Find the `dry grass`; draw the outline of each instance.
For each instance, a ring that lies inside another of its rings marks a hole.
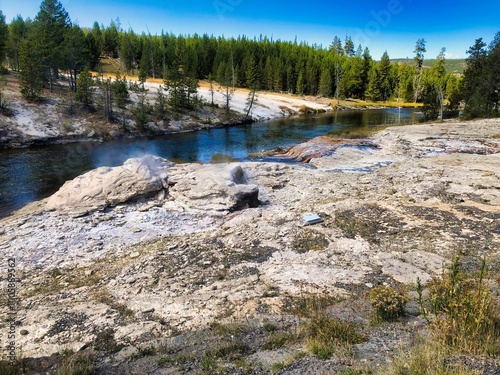
[[[423,287],[419,284],[418,288],[419,296],[419,303],[425,317],[429,320],[432,331],[436,340],[446,346],[459,353],[492,356],[500,355],[500,310],[496,299],[486,282],[487,272],[486,262],[484,259],[478,277],[470,277],[462,272],[460,259],[456,258],[452,263],[447,273],[443,275],[441,279],[434,279],[428,286],[429,294],[428,298],[423,298]]]
[[[452,355],[445,346],[433,341],[422,341],[413,346],[408,352],[401,352],[396,358],[390,366],[381,369],[376,373],[379,375],[425,375],[429,374],[436,375],[479,375],[480,372],[470,370],[450,359]]]

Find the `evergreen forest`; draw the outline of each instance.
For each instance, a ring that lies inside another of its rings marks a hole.
[[[423,38],[416,41],[413,60],[392,62],[388,53],[372,57],[368,46],[355,46],[350,37],[341,38],[334,36],[329,47],[295,41],[273,40],[265,36],[251,39],[244,36],[229,38],[210,35],[138,34],[133,29],[123,30],[118,19],[106,26],[96,23],[90,28],[82,27],[72,21],[59,0],[43,0],[38,13],[31,19],[17,16],[8,23],[0,9],[0,63],[14,71],[19,71],[23,97],[34,102],[41,97],[43,88],[50,89],[62,70],[69,78],[69,84],[77,99],[84,103],[89,99],[84,88],[90,87],[88,71],[100,72],[102,58],[114,59],[119,63],[122,74],[134,74],[143,82],[149,78],[163,79],[172,108],[190,107],[189,95],[195,93],[199,80],[206,80],[228,87],[237,87],[340,99],[349,98],[379,101],[422,102],[427,119],[457,115],[462,104],[465,118],[499,116],[500,84],[500,31],[488,45],[482,38],[477,39],[468,52],[464,74],[448,73],[446,69],[445,47],[437,57],[432,67],[424,67],[426,42]]]

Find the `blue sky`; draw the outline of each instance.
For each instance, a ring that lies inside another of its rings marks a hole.
[[[278,0],[141,0],[60,0],[72,19],[84,27],[91,26],[95,20],[108,26],[111,20],[119,17],[123,29],[131,28],[138,33],[149,30],[153,34],[163,31],[178,34],[208,33],[217,36],[231,36],[246,35],[250,37],[266,35],[275,39],[304,41],[328,46],[336,34],[343,40],[349,34],[355,43],[368,47],[376,60],[387,50],[391,58],[402,57],[412,57],[417,38],[424,38],[427,42],[426,58],[435,58],[442,47],[446,47],[449,58],[466,57],[466,50],[481,36],[488,44],[500,27],[500,3],[496,0],[455,1],[439,0],[393,0],[367,1],[337,0],[297,2]],[[17,14],[32,18],[36,15],[41,0],[2,0],[0,7],[9,22]]]

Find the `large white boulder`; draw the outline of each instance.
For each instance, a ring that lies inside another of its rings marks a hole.
[[[67,182],[53,195],[48,200],[46,206],[47,210],[56,210],[76,216],[83,215],[90,212],[103,209],[110,206],[125,202],[136,197],[154,193],[168,187],[167,167],[174,165],[167,160],[151,155],[147,155],[141,158],[128,159],[122,166],[114,167],[101,167],[90,171]]]

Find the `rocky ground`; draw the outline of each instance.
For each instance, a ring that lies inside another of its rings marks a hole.
[[[329,149],[324,139],[318,140],[319,155],[306,154],[309,164],[264,162],[215,165],[164,165],[157,182],[150,169],[136,169],[153,181],[151,190],[131,200],[128,194],[111,204],[109,192],[100,190],[89,195],[103,200],[100,205],[81,197],[71,202],[71,194],[62,189],[57,197],[30,205],[0,222],[0,255],[5,271],[7,258],[15,258],[19,303],[16,343],[20,352],[39,373],[52,369],[71,351],[91,357],[99,374],[258,373],[309,374],[334,373],[349,369],[367,372],[383,367],[427,328],[414,300],[417,277],[424,282],[440,276],[454,255],[462,255],[463,267],[470,271],[479,270],[481,257],[486,257],[492,274],[499,278],[500,266],[500,119],[469,122],[451,122],[388,128],[377,133],[366,143],[332,141]],[[306,351],[304,341],[288,339],[305,319],[299,304],[311,297],[324,301],[328,314],[358,326],[365,339],[324,361]],[[406,316],[393,323],[373,325],[366,292],[381,284],[407,290],[412,298],[406,308]],[[498,361],[486,359],[477,366],[483,373],[500,374]],[[325,221],[311,226],[302,226],[303,216],[316,213]],[[115,172],[117,185],[129,190],[122,173]],[[257,189],[260,203],[256,208],[250,195]],[[300,147],[288,153],[297,158],[306,151]],[[81,180],[65,189],[87,185]],[[0,314],[7,314],[7,304],[2,304]],[[0,328],[6,332],[8,323],[1,321]]]

